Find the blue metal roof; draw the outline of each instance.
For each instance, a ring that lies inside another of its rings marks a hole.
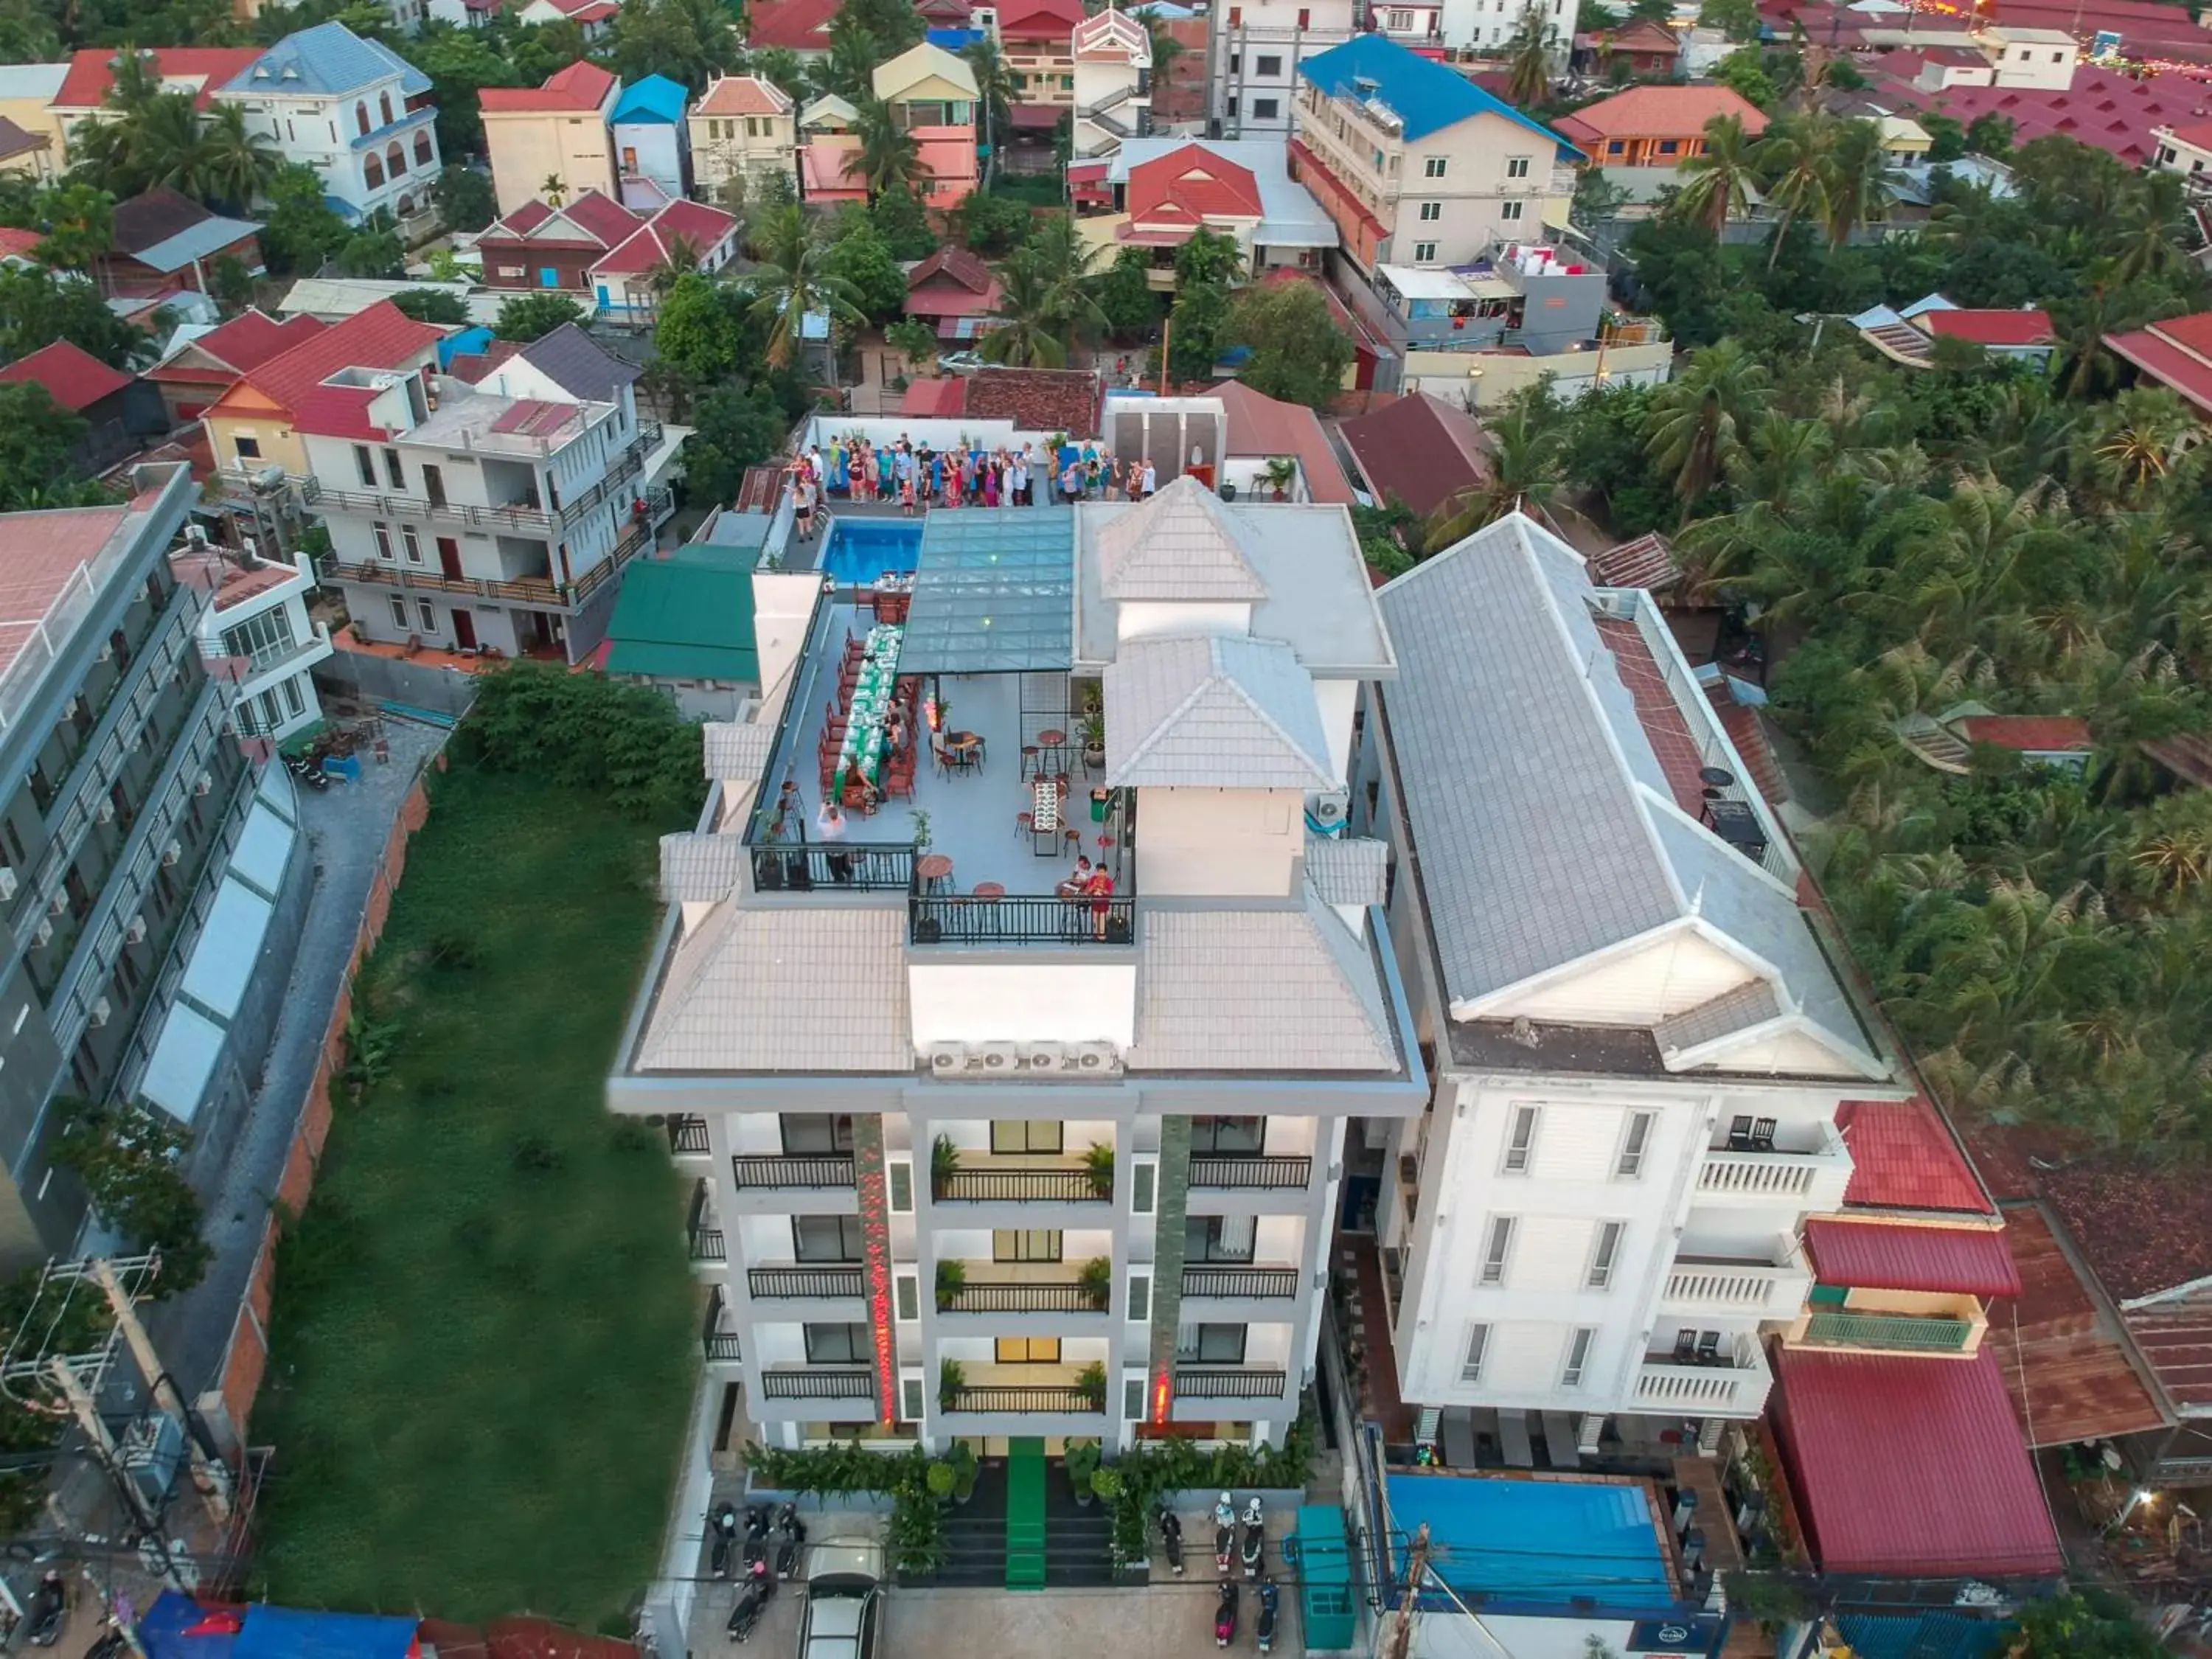
[[[404,94],[410,95],[432,90],[428,77],[381,43],[362,39],[340,22],[329,21],[288,35],[227,84],[223,90],[247,94],[284,94],[309,96],[337,96],[355,92],[397,76]]]
[[[1413,142],[1480,114],[1501,116],[1553,143],[1561,158],[1579,158],[1579,151],[1559,135],[1440,64],[1413,52],[1380,34],[1363,34],[1298,63],[1299,76],[1329,95],[1372,98],[1389,106],[1402,119],[1404,137]],[[1371,90],[1358,88],[1362,82],[1372,83]]]
[[[684,85],[656,73],[626,85],[610,115],[611,125],[654,123],[672,125],[683,120],[689,94]]]

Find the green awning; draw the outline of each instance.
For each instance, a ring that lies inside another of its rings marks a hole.
[[[679,550],[669,558],[635,562],[625,573],[608,635],[605,666],[606,673],[660,679],[757,683],[759,673],[750,569],[757,554],[749,550],[696,544]]]

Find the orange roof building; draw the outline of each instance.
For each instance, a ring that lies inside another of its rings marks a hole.
[[[482,117],[499,210],[504,216],[545,193],[547,180],[558,179],[568,200],[595,189],[612,199],[619,199],[616,160],[608,123],[622,88],[615,75],[580,59],[550,76],[538,88],[487,88],[480,94]]]
[[[1732,116],[1740,120],[1747,137],[1757,137],[1766,130],[1767,116],[1732,88],[1715,85],[1638,86],[1562,118],[1553,125],[1556,131],[1577,147],[1589,161],[1604,167],[1668,167],[1704,153],[1705,125],[1714,118]]]

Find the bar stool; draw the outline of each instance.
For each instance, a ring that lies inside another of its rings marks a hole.
[[[1023,836],[1032,833],[1034,825],[1034,814],[1030,811],[1021,811],[1017,814],[1016,820],[1018,839]]]
[[[1034,773],[1042,775],[1041,750],[1037,744],[1024,744],[1021,750],[1020,777],[1026,778]]]

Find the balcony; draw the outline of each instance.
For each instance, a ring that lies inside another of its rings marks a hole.
[[[751,850],[755,889],[763,891],[913,891],[915,849],[912,844],[842,842],[836,845],[756,846]]]
[[[826,1266],[758,1267],[747,1270],[747,1289],[754,1299],[803,1299],[826,1300],[861,1297],[865,1293],[865,1269],[860,1266]]]
[[[634,521],[610,554],[569,583],[556,583],[549,577],[531,576],[507,580],[449,576],[423,568],[379,562],[349,563],[327,555],[319,562],[318,573],[323,581],[341,581],[465,594],[489,600],[502,600],[550,608],[570,608],[580,604],[640,552],[655,545],[655,526],[672,508],[672,498],[666,489],[654,489],[649,497],[647,519]]]
[[[940,1292],[939,1311],[945,1316],[979,1316],[1046,1314],[1097,1316],[1106,1313],[1110,1301],[1110,1287],[1103,1282],[1095,1287],[1084,1282],[1079,1272],[1071,1267],[979,1262],[959,1264],[964,1275],[959,1288],[946,1297]],[[971,1271],[986,1276],[965,1277]]]
[[[1305,1156],[1227,1156],[1204,1154],[1190,1158],[1188,1185],[1194,1188],[1231,1190],[1270,1190],[1304,1189],[1310,1185],[1313,1159]]]
[[[872,1401],[876,1396],[875,1371],[866,1367],[809,1367],[787,1369],[767,1368],[761,1374],[761,1396],[765,1400],[803,1401]]]
[[[659,422],[641,419],[638,434],[598,483],[580,495],[550,511],[526,501],[493,506],[371,491],[325,488],[310,479],[303,491],[305,500],[392,520],[425,520],[550,538],[562,533],[580,523],[641,472],[644,458],[659,446],[664,434]]]
[[[688,1231],[688,1244],[690,1258],[694,1264],[719,1264],[726,1261],[726,1243],[725,1233],[720,1229],[694,1224]]]
[[[1832,1124],[1814,1125],[1813,1148],[1801,1152],[1740,1146],[1711,1151],[1698,1170],[1694,1202],[1701,1205],[1784,1206],[1801,1212],[1823,1212],[1840,1209],[1851,1171],[1850,1157]]]
[[[708,1126],[704,1118],[694,1115],[673,1115],[665,1120],[665,1127],[672,1156],[681,1158],[710,1155],[711,1148]]]
[[[1771,1378],[1756,1339],[1740,1335],[1707,1358],[1679,1355],[1648,1356],[1638,1370],[1635,1392],[1636,1407],[1686,1414],[1754,1418],[1763,1408]]]
[[[1806,1316],[1802,1329],[1790,1339],[1790,1346],[1845,1349],[1862,1352],[1970,1355],[1977,1350],[1984,1323],[1977,1306],[1972,1317],[1827,1310],[1814,1310]]]
[[[735,1155],[732,1159],[733,1176],[738,1189],[829,1190],[854,1188],[855,1182],[855,1163],[851,1154],[832,1155]]]
[[[1130,945],[1133,939],[1133,898],[1065,899],[1049,896],[981,897],[965,896],[929,896],[917,895],[909,899],[910,945]]]
[[[963,1386],[940,1400],[940,1410],[952,1413],[995,1413],[1103,1416],[1103,1395],[1072,1386],[1038,1384],[980,1384]]]
[[[1182,1280],[1182,1298],[1292,1298],[1297,1295],[1302,1277],[1298,1270],[1291,1267],[1185,1267]]]
[[[1792,1245],[1779,1265],[1744,1260],[1689,1255],[1678,1256],[1669,1271],[1660,1297],[1661,1310],[1692,1315],[1718,1314],[1765,1320],[1794,1320],[1802,1310],[1811,1283],[1811,1272]]]
[[[1188,1368],[1178,1365],[1175,1374],[1175,1396],[1177,1401],[1282,1401],[1290,1383],[1285,1370],[1259,1368]]]
[[[717,1285],[708,1300],[702,1328],[702,1344],[705,1359],[711,1364],[735,1364],[742,1359],[738,1333],[729,1325],[727,1305],[722,1290]]]
[[[1086,1166],[1078,1164],[1048,1167],[1021,1167],[1011,1165],[961,1168],[933,1182],[933,1196],[939,1204],[1105,1204],[1111,1200],[1110,1183],[1102,1191]]]

